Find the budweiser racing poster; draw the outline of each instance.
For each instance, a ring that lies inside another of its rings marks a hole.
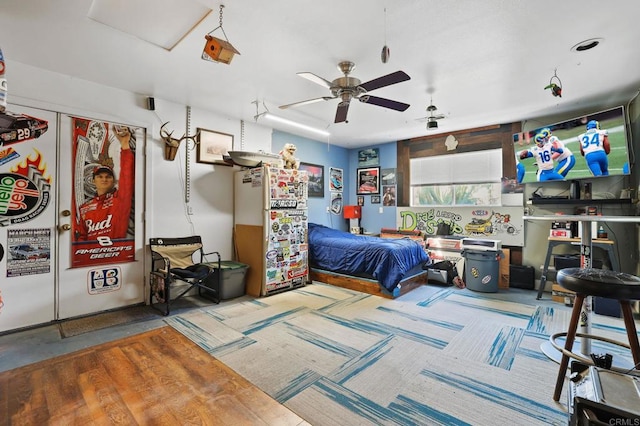
[[[133,261],[135,244],[134,221],[135,155],[136,139],[141,137],[140,130],[123,125],[72,117],[73,159],[73,237],[71,263],[72,267],[82,267]]]

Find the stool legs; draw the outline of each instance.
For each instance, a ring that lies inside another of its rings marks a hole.
[[[627,300],[619,300],[621,308],[630,348],[634,363],[637,368],[640,363],[640,345],[635,325],[631,303]],[[582,294],[576,294],[576,296],[567,334],[564,350],[571,352],[573,347],[580,318],[583,303],[586,296]],[[569,360],[569,356],[563,353],[557,378],[553,399],[559,401],[566,375]]]
[[[580,294],[576,294],[574,305],[566,337],[565,350],[571,351],[574,343],[583,303],[586,295]],[[569,360],[569,357],[563,353],[558,374],[553,397],[554,401],[559,401],[564,383]]]
[[[632,354],[634,364],[636,368],[639,368],[640,360],[640,346],[634,320],[630,300],[620,300],[620,304],[623,316],[629,342],[630,349]]]

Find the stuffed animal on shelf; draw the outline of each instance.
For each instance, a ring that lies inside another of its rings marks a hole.
[[[282,158],[283,162],[283,169],[298,169],[299,162],[294,155],[297,149],[295,145],[291,143],[287,143],[279,153]]]

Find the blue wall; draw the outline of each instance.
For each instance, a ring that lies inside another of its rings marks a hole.
[[[326,143],[274,130],[272,136],[272,152],[276,153],[280,151],[286,143],[292,143],[297,146],[296,157],[299,161],[324,166],[324,183],[325,193],[324,198],[309,197],[309,221],[342,230],[348,231],[348,221],[341,216],[326,212],[331,203],[331,194],[329,188],[329,167],[339,168],[343,170],[344,188],[343,196],[345,205],[357,205],[357,199],[356,189],[358,162],[358,151],[369,148],[379,148],[379,168],[396,168],[397,160],[397,150],[395,142],[358,148],[349,150]],[[371,195],[365,195],[362,210],[361,226],[368,232],[379,233],[381,228],[397,228],[396,221],[396,207],[385,207],[381,204],[371,204]],[[379,194],[381,198],[383,194]]]
[[[356,190],[358,163],[358,152],[363,149],[374,148],[379,148],[379,166],[374,166],[383,169],[390,168],[395,169],[397,166],[397,146],[396,142],[367,146],[349,150],[349,170],[348,179],[352,184],[344,205],[357,205],[357,197]],[[366,232],[379,233],[381,228],[397,228],[396,221],[396,207],[384,207],[382,203],[378,204],[371,204],[371,195],[364,195],[364,204],[362,207],[362,214],[361,225]],[[381,198],[383,193],[379,193]]]
[[[293,143],[297,148],[295,156],[299,161],[324,166],[324,198],[310,197],[308,201],[308,214],[310,222],[324,225],[335,229],[348,230],[348,221],[341,215],[336,215],[327,212],[327,207],[331,207],[331,196],[328,177],[330,167],[343,169],[344,189],[343,195],[347,200],[351,191],[355,191],[354,187],[355,181],[348,180],[349,174],[349,151],[344,148],[287,133],[274,130],[272,136],[272,152],[276,153],[280,151],[286,143]]]

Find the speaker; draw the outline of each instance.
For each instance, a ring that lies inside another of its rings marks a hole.
[[[147,104],[148,110],[153,111],[155,110],[155,101],[153,97],[148,97],[147,100]]]

